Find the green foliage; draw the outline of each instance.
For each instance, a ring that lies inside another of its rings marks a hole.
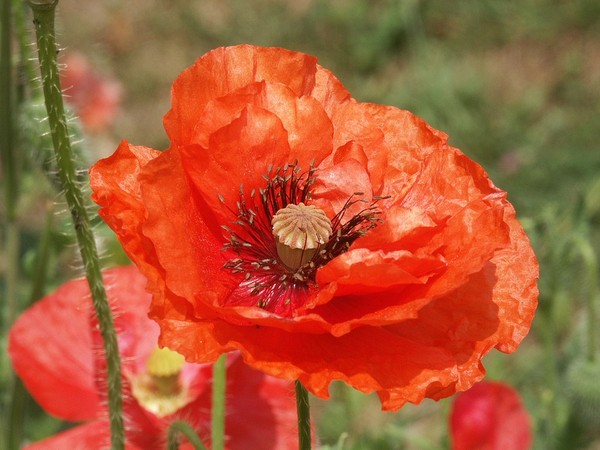
[[[582,423],[583,427],[593,430],[600,428],[600,383],[597,382],[600,378],[600,360],[596,359],[592,361],[584,360],[573,362],[567,370],[567,387],[574,414]]]

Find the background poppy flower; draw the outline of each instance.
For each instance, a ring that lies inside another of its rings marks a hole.
[[[531,422],[528,414],[522,403],[518,393],[508,385],[497,382],[481,382],[466,392],[458,395],[453,405],[450,418],[450,428],[454,450],[527,450],[531,448],[532,440]]]
[[[164,152],[123,142],[114,154],[91,168],[91,185],[103,219],[113,228],[130,257],[148,278],[153,298],[150,315],[161,327],[160,342],[199,362],[213,361],[223,352],[239,349],[250,366],[282,378],[299,379],[313,394],[327,399],[329,382],[339,379],[364,392],[377,392],[385,410],[396,410],[408,401],[417,403],[426,397],[438,399],[469,388],[485,374],[480,359],[493,348],[512,353],[529,330],[537,302],[538,264],[506,194],[492,184],[484,170],[447,142],[448,137],[409,112],[390,107],[357,102],[331,73],[318,65],[312,56],[281,49],[243,45],[212,50],[179,76],[172,88],[172,107],[163,120],[172,145]]]
[[[86,279],[67,283],[26,311],[14,324],[9,334],[9,351],[15,370],[38,403],[49,413],[64,420],[87,422],[25,448],[31,449],[96,449],[110,446],[110,434],[106,406],[103,400],[103,372],[98,370],[103,358],[98,333],[91,326],[92,311]],[[146,280],[134,266],[111,269],[104,273],[114,311],[123,368],[125,417],[127,448],[160,449],[165,448],[168,426],[174,419],[189,422],[208,445],[210,434],[211,388],[212,366],[184,363],[182,357],[168,350],[157,351],[158,326],[146,317],[150,296],[144,290]],[[295,403],[289,383],[249,369],[237,354],[231,354],[228,363],[226,411],[226,449],[263,448],[292,449],[297,447]]]
[[[67,52],[61,62],[65,65],[60,73],[62,86],[64,87],[65,99],[73,108],[76,114],[80,119],[86,131],[92,133],[102,132],[112,123],[118,111],[122,95],[122,89],[120,83],[115,80],[104,77],[92,67],[85,55],[77,52]]]

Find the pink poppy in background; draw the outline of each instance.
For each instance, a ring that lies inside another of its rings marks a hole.
[[[122,86],[117,80],[107,78],[94,69],[86,57],[78,52],[71,52],[65,54],[61,61],[65,65],[61,71],[61,83],[66,101],[72,108],[81,121],[86,132],[93,133],[99,133],[105,130],[113,121],[118,111],[122,96]]]
[[[531,448],[532,440],[532,433],[530,417],[523,405],[518,393],[512,388],[502,383],[494,382],[483,382],[476,385],[468,391],[457,396],[452,409],[450,421],[453,450],[526,450]]]
[[[94,323],[87,281],[83,279],[69,282],[30,308],[16,321],[9,334],[9,351],[15,370],[35,400],[50,414],[65,420],[85,423],[26,447],[30,449],[88,449],[109,448],[110,436],[104,392],[105,382],[103,352],[99,351],[101,340]],[[184,420],[194,428],[205,443],[209,445],[210,427],[212,365],[206,364],[187,364],[179,354],[166,349],[157,349],[158,325],[146,317],[151,297],[145,291],[146,280],[135,267],[122,267],[105,271],[105,278],[115,317],[122,363],[127,449],[165,449],[168,426],[175,420]],[[297,449],[296,413],[292,387],[286,382],[249,369],[236,353],[229,356],[225,431],[227,449]],[[187,448],[187,442],[179,448]]]

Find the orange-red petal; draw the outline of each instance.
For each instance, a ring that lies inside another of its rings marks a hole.
[[[201,116],[205,106],[209,101],[228,94],[255,82],[266,81],[271,84],[280,84],[290,88],[297,97],[315,95],[325,106],[332,105],[349,97],[347,92],[331,73],[317,66],[315,57],[279,48],[268,48],[244,45],[216,49],[199,58],[196,63],[182,73],[175,82],[172,89],[172,107],[164,119],[165,128],[172,142],[177,145],[191,143],[194,127]]]

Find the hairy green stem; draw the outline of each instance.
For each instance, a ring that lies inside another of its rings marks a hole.
[[[125,442],[122,409],[120,363],[117,340],[110,308],[103,282],[97,250],[89,219],[85,207],[82,194],[76,182],[76,175],[62,97],[56,55],[57,51],[54,26],[55,8],[58,1],[29,0],[28,2],[33,11],[44,96],[59,175],[69,209],[71,213],[84,268],[92,296],[93,303],[99,324],[107,360],[107,377],[109,416],[111,435],[111,445],[113,450],[123,450]]]
[[[224,450],[225,423],[225,404],[226,382],[226,366],[227,358],[225,354],[222,354],[213,366],[212,404],[211,427],[211,446],[212,450]]]
[[[298,426],[299,450],[311,450],[311,434],[310,411],[308,392],[301,382],[297,380],[295,386],[297,410]]]
[[[207,450],[203,443],[194,430],[189,424],[180,420],[178,420],[171,423],[169,427],[167,449],[170,450],[177,450],[179,446],[179,434],[182,434],[191,443],[195,450]]]

